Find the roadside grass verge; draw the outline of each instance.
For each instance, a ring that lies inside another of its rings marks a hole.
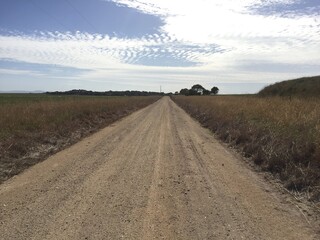
[[[81,96],[50,96],[43,94],[0,94],[0,183],[42,160],[48,156],[74,143],[84,137],[104,127],[121,118],[158,100],[159,96],[139,97],[103,97]]]
[[[320,202],[320,98],[306,99],[292,98],[292,99],[276,97],[263,98],[255,96],[198,96],[192,97],[176,96],[172,99],[181,107],[193,117],[197,119],[200,123],[214,132],[219,138],[241,150],[245,156],[249,158],[263,170],[271,172],[283,182],[286,188],[292,191],[306,194],[309,200]]]

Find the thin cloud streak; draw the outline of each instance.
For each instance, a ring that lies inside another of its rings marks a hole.
[[[46,74],[43,74],[36,71],[23,70],[9,69],[0,69],[0,75],[19,75],[36,76],[46,76]]]

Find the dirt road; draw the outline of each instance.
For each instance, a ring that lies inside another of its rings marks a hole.
[[[225,148],[217,142],[209,131],[203,128],[168,98],[167,97],[135,113],[93,135],[0,185],[0,239],[195,239],[316,239],[317,237],[297,208],[286,202],[274,192],[273,188]]]

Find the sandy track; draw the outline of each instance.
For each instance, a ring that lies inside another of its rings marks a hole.
[[[203,128],[168,98],[166,97],[148,107],[133,114],[40,163],[21,174],[9,180],[0,186],[0,239],[226,239],[315,239],[319,237],[307,224],[300,212],[274,192],[273,188],[215,140],[210,132]]]

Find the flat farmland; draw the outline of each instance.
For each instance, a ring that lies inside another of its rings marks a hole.
[[[0,182],[1,182],[42,160],[46,157],[77,141],[83,137],[98,130],[127,115],[156,101],[160,97],[117,97],[73,96],[55,96],[44,94],[0,94]]]

